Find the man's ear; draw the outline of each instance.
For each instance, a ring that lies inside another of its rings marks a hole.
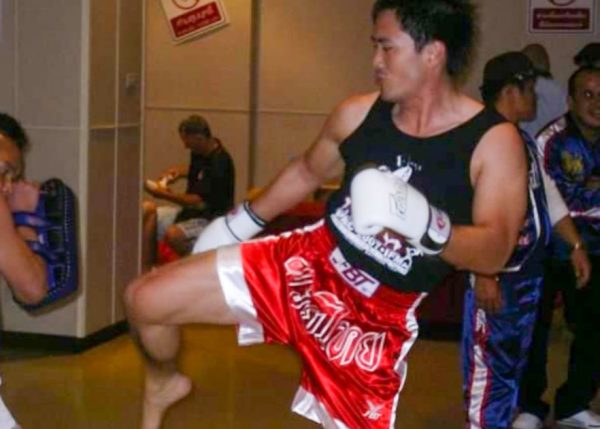
[[[435,40],[424,46],[423,51],[424,57],[427,63],[433,66],[440,66],[445,67],[446,62],[447,54],[446,46],[440,41]]]

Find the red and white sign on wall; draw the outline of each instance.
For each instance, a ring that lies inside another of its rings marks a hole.
[[[581,33],[593,32],[596,18],[596,4],[597,0],[530,0],[529,17],[529,31],[533,33],[542,32]]]
[[[177,43],[211,31],[221,27],[228,23],[228,18],[222,0],[162,0],[163,7],[174,41]]]

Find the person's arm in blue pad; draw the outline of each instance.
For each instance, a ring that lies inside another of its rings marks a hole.
[[[30,310],[45,306],[74,293],[77,289],[78,280],[77,229],[75,211],[75,199],[72,191],[60,179],[51,179],[41,184],[38,201],[32,210],[30,203],[27,207],[13,207],[13,219],[17,230],[22,230],[30,234],[25,239],[27,246],[44,261],[46,266],[48,293],[42,302],[33,305],[17,300],[24,308]],[[17,182],[15,188],[22,184]]]
[[[39,190],[32,184],[23,181],[13,182],[14,179],[20,176],[22,167],[21,148],[14,140],[0,132],[0,274],[5,278],[15,297],[19,302],[31,305],[38,304],[46,297],[48,288],[47,284],[46,265],[43,259],[34,253],[26,244],[26,240],[36,240],[36,232],[30,228],[24,227],[16,228],[13,221],[12,209],[31,210],[37,206]]]

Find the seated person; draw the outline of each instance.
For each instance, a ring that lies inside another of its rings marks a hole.
[[[179,134],[185,148],[190,150],[190,165],[172,167],[163,172],[157,181],[146,181],[145,188],[151,195],[175,204],[170,206],[157,206],[154,202],[144,201],[144,267],[150,267],[156,259],[156,240],[163,240],[179,255],[188,254],[197,237],[210,220],[230,210],[233,206],[235,174],[232,159],[220,140],[212,135],[208,122],[201,116],[193,115],[179,123]],[[179,193],[172,190],[169,185],[183,176],[187,178],[186,193]]]

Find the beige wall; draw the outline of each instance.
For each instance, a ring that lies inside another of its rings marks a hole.
[[[277,0],[262,0],[261,7],[258,89],[258,127],[256,151],[255,185],[263,186],[293,157],[303,152],[316,137],[329,111],[346,97],[357,92],[365,92],[373,90],[371,69],[370,14],[371,1],[361,0],[331,0],[326,2],[318,0],[284,2]]]
[[[87,289],[85,312],[85,333],[91,333],[124,319],[122,300],[123,288],[137,275],[139,268],[139,242],[138,225],[140,213],[141,105],[141,81],[143,2],[139,0],[93,0],[91,4],[89,104],[88,193],[89,220],[87,229],[88,255]],[[127,76],[132,77],[133,83],[126,87]]]
[[[0,67],[0,111],[10,113],[14,113],[15,103],[15,90],[14,86],[15,78],[15,61],[14,48],[15,44],[14,9],[15,5],[13,0],[3,0],[0,4],[0,58],[2,58],[2,67]]]

